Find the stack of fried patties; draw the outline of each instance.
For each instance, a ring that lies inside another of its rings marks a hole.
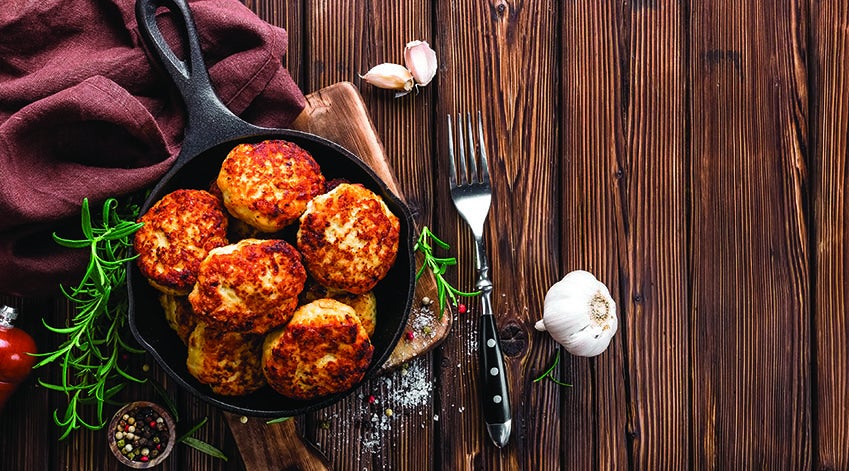
[[[282,395],[296,399],[311,399],[348,390],[362,379],[374,353],[370,339],[377,321],[377,303],[372,290],[394,264],[398,249],[400,222],[379,196],[359,183],[336,180],[328,183],[315,159],[298,145],[281,139],[238,145],[229,152],[209,190],[180,189],[166,195],[139,219],[145,224],[134,237],[140,271],[157,291],[169,323],[188,348],[187,368],[192,375],[219,395],[246,395],[267,384]],[[298,225],[295,240],[287,242],[282,234]]]

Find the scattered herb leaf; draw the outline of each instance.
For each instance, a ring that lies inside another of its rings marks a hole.
[[[266,424],[270,425],[273,424],[285,422],[291,419],[291,417],[280,417],[278,418],[277,418],[266,421]]]
[[[201,452],[224,461],[228,461],[227,456],[219,449],[207,443],[192,437],[185,437],[180,439],[180,442]]]
[[[416,281],[420,278],[426,269],[430,269],[435,278],[437,286],[437,294],[439,306],[439,319],[442,318],[446,302],[446,297],[451,299],[452,304],[457,305],[457,296],[471,297],[480,294],[480,291],[468,292],[461,291],[453,287],[443,276],[449,266],[457,265],[457,259],[454,257],[437,257],[434,253],[434,246],[444,250],[450,249],[449,245],[440,239],[426,226],[424,226],[414,247],[414,251],[422,252],[425,258],[423,264],[416,274]]]
[[[208,422],[208,418],[205,417],[202,421],[197,424],[177,439],[177,443],[182,443],[210,456],[227,461],[228,459],[222,451],[215,447],[192,436],[195,433]]]
[[[116,199],[108,199],[104,204],[100,221],[93,221],[88,200],[83,199],[80,219],[84,239],[66,239],[54,233],[53,238],[58,245],[71,248],[88,249],[90,253],[88,266],[80,283],[70,290],[62,285],[61,290],[76,311],[66,327],[53,327],[43,320],[44,326],[50,331],[68,337],[55,351],[38,354],[42,359],[34,368],[39,368],[57,361],[62,362],[61,384],[52,384],[39,379],[39,383],[46,388],[63,392],[68,398],[68,404],[60,419],[59,410],[54,410],[54,422],[64,430],[60,439],[66,438],[73,431],[82,427],[94,430],[102,429],[107,422],[103,415],[103,404],[109,401],[130,382],[141,383],[145,381],[123,370],[118,361],[126,353],[142,354],[143,350],[131,347],[122,336],[127,318],[128,302],[124,288],[126,281],[126,262],[131,260],[132,235],[143,225],[135,221],[140,208],[132,204],[120,205]],[[83,404],[96,404],[95,418],[84,418]]]
[[[554,377],[554,373],[556,368],[559,363],[560,357],[560,350],[558,347],[556,354],[553,364],[540,376],[533,380],[534,384],[544,379],[548,379],[561,386],[568,387],[572,387],[572,384],[566,383]]]

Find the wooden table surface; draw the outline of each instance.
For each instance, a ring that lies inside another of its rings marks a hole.
[[[455,320],[452,332],[439,349],[367,384],[343,403],[296,419],[297,429],[326,456],[332,469],[849,469],[849,325],[847,311],[849,206],[846,201],[849,146],[849,3],[839,0],[766,2],[756,0],[672,1],[369,1],[248,0],[246,4],[266,20],[288,29],[291,43],[284,62],[306,94],[339,81],[354,81],[362,94],[398,180],[420,226],[428,225],[454,247],[461,264],[447,276],[462,288],[474,282],[472,237],[449,201],[446,172],[446,114],[481,109],[484,119],[495,192],[487,232],[497,314],[511,389],[514,432],[508,447],[497,450],[487,438],[479,409],[476,352],[477,302]],[[620,329],[607,352],[592,360],[564,355],[558,375],[573,387],[531,382],[553,361],[557,344],[534,329],[548,287],[574,268],[590,270],[609,286],[619,309]],[[60,443],[50,415],[64,399],[35,386],[31,378],[0,417],[0,469],[117,469],[102,432],[79,432]],[[360,81],[357,76],[380,62],[401,62],[406,41],[428,39],[441,61],[435,82],[399,100]],[[226,463],[181,446],[161,469],[222,470],[246,467],[222,413],[175,390],[186,427],[209,416],[198,437],[221,448],[230,457]],[[6,302],[60,321],[67,312],[61,300],[2,298]],[[41,319],[31,316],[20,326],[38,333]],[[363,399],[375,394],[377,406]]]

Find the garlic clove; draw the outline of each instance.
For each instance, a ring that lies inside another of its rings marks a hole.
[[[404,53],[405,63],[418,85],[424,86],[430,83],[436,74],[438,65],[437,57],[434,51],[426,41],[415,40],[407,43]]]
[[[592,357],[600,354],[607,349],[612,338],[618,329],[618,319],[616,315],[616,306],[606,286],[598,280],[589,272],[578,270],[570,273],[550,288],[545,296],[543,319],[536,324],[537,329],[546,331],[572,355]]]
[[[368,83],[374,86],[385,89],[401,91],[408,93],[412,90],[415,84],[414,78],[410,71],[402,65],[391,63],[385,63],[372,67],[365,75],[359,76]]]

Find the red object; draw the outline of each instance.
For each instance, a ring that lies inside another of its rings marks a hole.
[[[406,334],[406,338],[408,341],[412,341],[414,338],[414,333],[411,331],[407,331]]]
[[[368,402],[371,404],[373,404],[376,400],[375,396],[374,395],[370,395],[368,398]]]
[[[461,304],[458,305],[458,313],[463,314],[467,312],[467,308],[466,305],[461,303]]]
[[[37,352],[34,340],[27,332],[13,326],[12,322],[17,316],[16,310],[3,305],[0,309],[0,412],[4,405],[17,388],[29,375],[36,358],[28,354]]]
[[[73,235],[78,228],[81,201],[87,196],[93,205],[110,197],[123,196],[154,185],[174,162],[183,140],[186,111],[169,78],[142,44],[134,12],[135,0],[74,1],[46,0],[23,2],[4,8],[0,17],[0,176],[0,293],[35,296],[58,293],[58,283],[77,283],[89,259],[85,250],[63,249],[53,242],[50,234]],[[281,62],[289,41],[285,31],[260,19],[239,0],[192,0],[190,4],[212,84],[221,101],[233,112],[253,124],[283,129],[297,117],[305,104],[303,95]],[[162,34],[171,45],[182,45],[180,29],[172,20],[172,12],[159,13]]]

